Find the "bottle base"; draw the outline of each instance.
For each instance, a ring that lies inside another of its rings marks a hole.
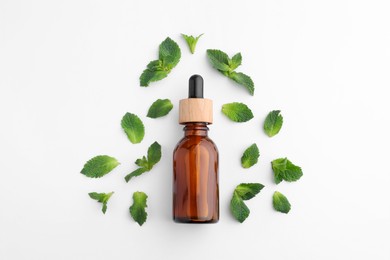
[[[216,219],[209,219],[191,218],[173,218],[174,222],[178,223],[187,224],[213,224],[218,222],[220,220]]]

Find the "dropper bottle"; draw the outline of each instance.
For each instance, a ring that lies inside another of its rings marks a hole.
[[[173,218],[175,222],[184,223],[214,223],[219,221],[219,196],[218,173],[218,151],[216,146],[212,140],[208,137],[208,125],[213,122],[212,100],[203,98],[203,78],[199,75],[192,75],[189,80],[189,92],[188,99],[181,100],[179,106],[179,123],[185,125],[184,130],[184,137],[180,140],[175,149],[173,155]]]

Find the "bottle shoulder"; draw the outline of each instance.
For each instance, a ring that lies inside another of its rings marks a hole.
[[[212,145],[215,149],[216,150],[218,151],[218,149],[216,145],[212,139],[208,137],[206,137],[207,141],[211,144],[212,144]]]
[[[197,137],[191,136],[184,136],[177,144],[174,150],[175,151],[181,148],[188,149],[194,146],[195,145],[208,148],[209,149],[213,150],[218,153],[218,149],[216,145],[212,139],[207,136],[202,137],[196,136]]]

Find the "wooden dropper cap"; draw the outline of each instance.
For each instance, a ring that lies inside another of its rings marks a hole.
[[[184,99],[180,100],[179,107],[179,123],[183,124],[191,122],[204,122],[208,124],[212,124],[213,120],[213,105],[212,100],[203,98],[203,78],[199,75],[192,75],[189,80],[189,92],[188,99]]]

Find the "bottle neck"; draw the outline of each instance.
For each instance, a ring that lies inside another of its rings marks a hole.
[[[207,123],[203,122],[197,122],[195,123],[186,123],[184,129],[183,129],[185,137],[186,136],[207,136],[209,128],[207,127]]]

